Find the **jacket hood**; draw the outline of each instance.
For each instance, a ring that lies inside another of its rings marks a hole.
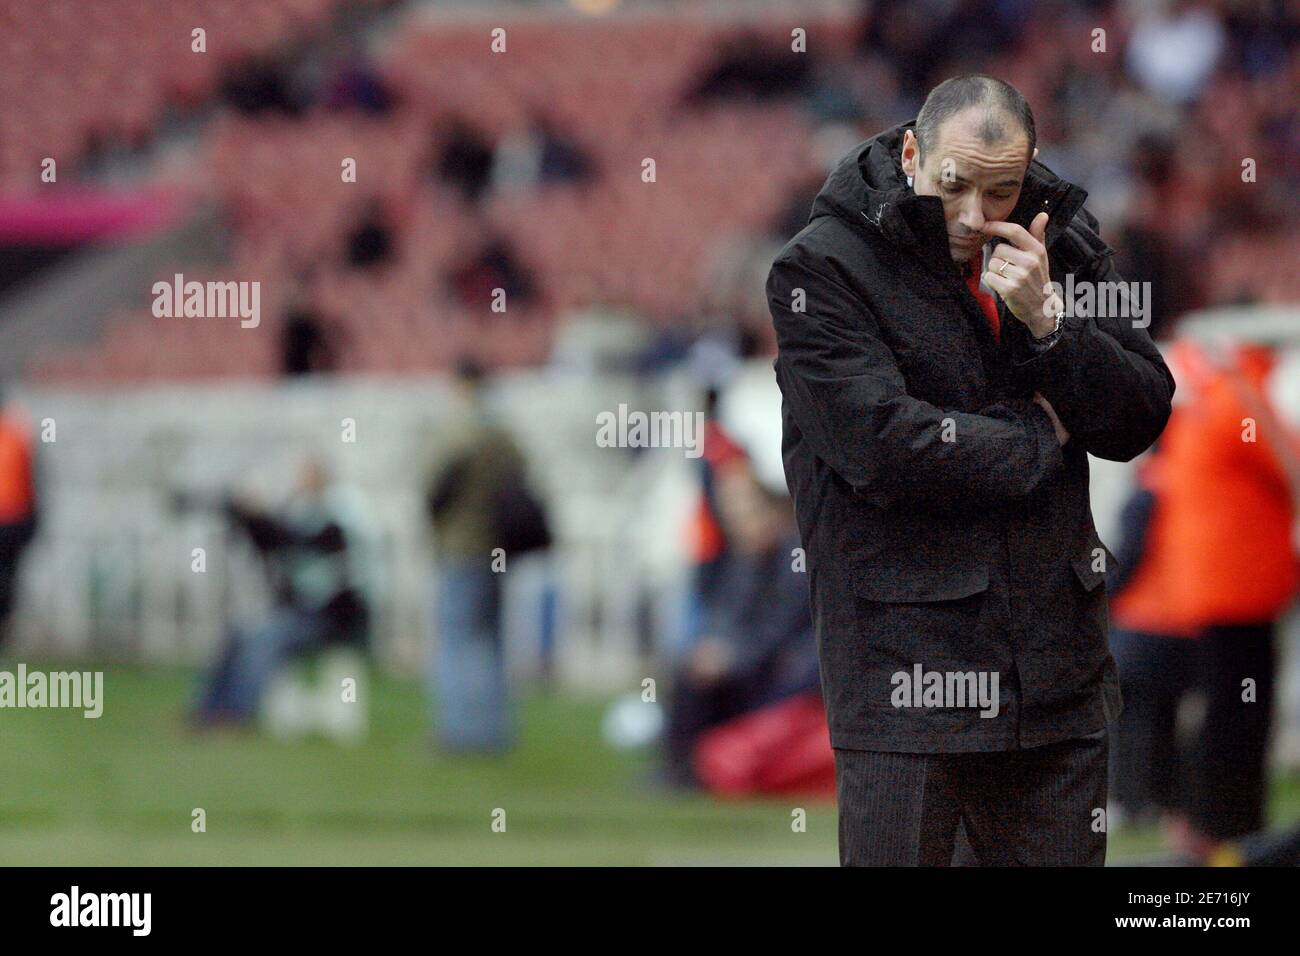
[[[908,184],[901,168],[901,152],[904,133],[915,126],[914,120],[887,130],[855,146],[839,161],[814,201],[809,222],[824,216],[840,217],[860,232],[864,229],[879,233],[892,243],[911,248],[933,265],[951,263],[941,200],[935,196],[918,196]],[[1038,212],[1045,210],[1050,214],[1045,243],[1050,247],[1083,205],[1087,192],[1061,178],[1035,159],[1029,166],[1017,205],[1007,219],[1026,228]]]

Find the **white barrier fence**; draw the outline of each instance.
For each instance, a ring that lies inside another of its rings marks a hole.
[[[210,656],[225,626],[256,615],[266,599],[258,560],[213,508],[175,509],[172,496],[179,491],[214,500],[234,487],[254,487],[271,501],[288,492],[297,460],[308,453],[322,457],[363,503],[370,529],[366,562],[373,579],[374,647],[381,664],[406,673],[423,666],[430,650],[435,552],[421,505],[450,401],[445,381],[358,380],[335,383],[193,385],[103,392],[27,389],[13,395],[48,440],[36,443],[42,512],[41,531],[24,558],[15,624],[17,646],[27,654],[102,655],[156,661],[199,662]],[[548,571],[560,596],[555,665],[561,681],[595,686],[635,679],[647,652],[671,631],[671,615],[684,578],[684,525],[692,500],[692,463],[677,449],[598,448],[596,416],[623,401],[632,407],[694,409],[696,397],[676,381],[536,372],[505,377],[491,399],[524,445],[538,490],[550,505],[559,543],[547,562],[522,558],[507,574],[507,609],[514,668],[527,670],[535,659],[542,582]],[[206,571],[191,569],[195,547],[205,549]],[[343,440],[350,424],[356,441]]]

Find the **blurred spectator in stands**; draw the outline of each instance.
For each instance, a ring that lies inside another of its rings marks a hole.
[[[1118,239],[1117,267],[1150,283],[1150,334],[1157,339],[1170,336],[1176,318],[1205,304],[1202,278],[1206,271],[1204,251],[1209,245],[1209,237],[1193,224],[1185,224],[1181,230],[1176,227],[1179,221],[1174,205],[1181,194],[1179,166],[1174,142],[1167,137],[1152,133],[1140,137],[1133,149],[1129,164],[1135,173],[1134,189]]]
[[[1128,70],[1146,90],[1175,103],[1188,103],[1198,96],[1224,49],[1225,37],[1223,26],[1211,5],[1201,0],[1168,0],[1139,7],[1141,12],[1128,41],[1125,60]]]
[[[1268,749],[1276,690],[1275,625],[1294,599],[1300,579],[1293,536],[1300,490],[1300,437],[1275,413],[1266,388],[1275,359],[1266,348],[1246,345],[1218,349],[1185,338],[1175,343],[1169,358],[1180,386],[1174,412],[1142,481],[1153,492],[1140,555],[1111,605],[1115,655],[1124,684],[1125,708],[1120,727],[1117,797],[1137,812],[1148,801],[1171,812],[1171,834],[1181,850],[1202,861],[1220,843],[1260,830],[1265,824]],[[1186,800],[1170,801],[1172,770],[1166,755],[1178,694],[1192,679],[1207,701],[1185,785]],[[1194,651],[1170,642],[1195,641]]]
[[[1029,20],[1029,4],[1024,2],[996,2],[992,0],[968,0],[956,3],[943,0],[874,0],[863,4],[867,21],[858,44],[862,54],[882,53],[896,70],[901,94],[911,101],[913,114],[930,88],[948,75],[969,71],[953,65],[946,72],[940,68],[956,54],[977,50],[981,56],[990,57],[1010,48]]]
[[[0,391],[0,649],[5,645],[13,604],[18,571],[23,553],[35,535],[38,519],[32,434],[24,413],[12,404],[6,404]]]
[[[304,307],[297,307],[289,310],[285,317],[281,333],[281,362],[282,374],[288,378],[309,374],[328,374],[337,370],[337,354],[334,334],[336,330],[326,324],[315,310]]]
[[[716,499],[731,551],[698,639],[688,651],[674,678],[664,738],[664,780],[672,786],[696,786],[691,754],[701,734],[709,728],[779,700],[820,687],[817,658],[805,575],[794,566],[800,543],[789,498],[783,488],[769,488],[761,483],[748,459],[739,456],[718,469]]]
[[[366,114],[378,116],[389,114],[396,103],[396,96],[381,74],[359,49],[354,49],[333,62],[321,93],[322,104],[329,110],[338,111],[354,110]]]
[[[826,171],[819,171],[810,176],[790,192],[785,204],[774,219],[771,234],[785,241],[796,235],[808,224],[813,203],[825,182]]]
[[[274,596],[271,612],[259,625],[231,630],[204,682],[193,716],[196,726],[248,722],[256,717],[260,700],[269,680],[286,661],[340,643],[363,645],[367,642],[368,611],[363,577],[368,563],[362,550],[364,524],[358,507],[348,490],[333,480],[324,464],[312,456],[301,461],[293,495],[283,507],[273,511],[238,495],[224,502],[223,508],[230,523],[244,532],[263,558]]]
[[[767,273],[782,244],[767,237],[739,236],[717,244],[707,265],[708,298],[705,304],[719,326],[738,342],[738,355],[743,358],[775,355],[776,344],[765,293]]]
[[[472,203],[477,202],[490,184],[494,157],[492,146],[477,128],[462,119],[455,119],[449,125],[442,137],[442,147],[434,167],[435,175],[458,189],[466,200]]]
[[[861,74],[852,62],[832,61],[819,61],[815,66],[815,71],[806,86],[803,108],[819,125],[843,123],[852,125],[860,121],[864,113],[857,82]],[[866,137],[866,133],[857,136],[854,142],[859,142]]]
[[[347,239],[347,260],[352,267],[367,269],[387,263],[393,258],[393,227],[382,202],[377,198],[372,198],[367,204],[359,221]]]
[[[475,311],[485,311],[492,308],[497,299],[497,289],[504,291],[506,307],[531,304],[537,299],[536,287],[532,275],[518,260],[510,243],[502,238],[492,238],[468,259],[453,265],[448,276],[448,281],[452,291],[462,305]]]
[[[872,133],[859,121],[822,123],[808,142],[809,170],[788,190],[785,204],[772,220],[768,235],[783,244],[808,225],[814,200],[824,184],[827,176],[847,152]]]
[[[502,192],[528,192],[550,183],[575,183],[592,179],[595,173],[595,163],[589,152],[573,137],[560,129],[540,110],[532,110],[527,123],[503,137],[494,151],[491,179],[492,190]]]
[[[434,528],[440,580],[437,601],[435,648],[430,675],[431,705],[435,738],[447,750],[499,752],[513,745],[513,733],[506,674],[502,610],[503,575],[513,555],[550,545],[544,517],[526,489],[524,456],[508,430],[496,421],[484,394],[486,374],[478,363],[465,358],[457,366],[454,383],[458,409],[441,444],[447,450],[429,480],[426,506]]]
[[[293,72],[288,55],[253,55],[249,54],[228,67],[221,83],[221,95],[225,103],[238,112],[248,115],[259,115],[265,113],[277,113],[291,117],[299,117],[309,104],[311,93],[294,89]]]
[[[682,102],[689,106],[719,99],[748,99],[761,100],[797,95],[805,90],[813,74],[815,58],[811,52],[795,52],[788,43],[771,43],[751,32],[725,39],[722,49],[713,63],[683,96]]]
[[[1258,3],[1254,4],[1225,4],[1221,15],[1228,38],[1229,50],[1235,64],[1245,77],[1253,80],[1281,74],[1285,71],[1289,48],[1300,36],[1300,25],[1294,5],[1279,3]]]

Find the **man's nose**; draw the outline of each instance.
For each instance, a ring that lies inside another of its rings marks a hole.
[[[973,203],[964,207],[959,216],[959,223],[969,232],[977,232],[981,231],[985,221],[982,211],[977,203]]]

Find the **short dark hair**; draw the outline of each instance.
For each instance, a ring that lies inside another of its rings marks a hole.
[[[998,142],[1006,136],[1006,130],[998,120],[998,113],[1004,113],[1019,125],[1028,139],[1028,155],[1032,157],[1036,142],[1035,123],[1031,109],[1022,94],[1013,86],[997,78],[983,74],[970,74],[949,79],[940,84],[929,93],[916,119],[915,130],[921,160],[928,150],[937,143],[939,129],[944,122],[971,106],[985,106],[987,110],[980,131],[980,137],[986,143]]]

